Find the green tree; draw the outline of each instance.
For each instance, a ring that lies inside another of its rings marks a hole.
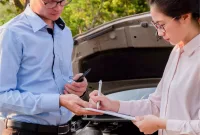
[[[95,27],[96,26],[112,20],[118,18],[139,13],[145,12],[149,10],[146,0],[73,0],[70,4],[66,6],[63,13],[62,12],[62,17],[66,23],[66,24],[72,31],[73,35],[79,34],[88,30]],[[6,22],[13,17],[22,12],[29,0],[0,0],[0,25],[4,24]]]
[[[146,0],[73,0],[64,10],[62,17],[65,21],[67,26],[71,28],[73,35],[79,34],[90,29],[95,27],[96,26],[104,23],[117,18],[135,14],[145,12],[149,10]]]
[[[2,25],[8,21],[12,18],[19,14],[19,13],[22,11],[17,8],[18,7],[12,6],[14,5],[8,2],[10,1],[2,0],[4,1],[0,1],[0,26]]]

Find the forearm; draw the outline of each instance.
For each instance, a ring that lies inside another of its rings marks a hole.
[[[9,91],[1,92],[0,97],[0,112],[6,112],[8,113],[13,112],[23,114],[32,115],[41,113],[46,112],[56,111],[59,110],[59,94],[43,94],[35,95],[29,92],[25,92],[21,93],[20,92],[19,90],[11,90]]]
[[[118,100],[111,100],[112,104],[111,102],[112,105],[110,110],[114,112],[118,112],[119,111],[120,103]]]
[[[119,111],[117,112],[122,113],[127,115],[136,116],[142,116],[151,114],[154,115],[159,116],[159,114],[160,110],[159,105],[158,105],[149,99],[145,99],[147,100],[143,100],[127,101],[120,101],[120,104]]]

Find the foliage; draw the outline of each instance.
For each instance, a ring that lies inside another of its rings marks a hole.
[[[81,33],[90,29],[96,26],[104,23],[117,18],[134,14],[139,13],[145,12],[149,10],[146,0],[73,0],[64,10],[62,17],[65,21],[67,26],[71,28],[73,35],[75,35]]]
[[[7,22],[8,21],[12,18],[19,14],[20,12],[20,10],[16,7],[11,4],[7,1],[4,0],[0,2],[0,26]]]
[[[117,18],[144,12],[149,10],[148,6],[147,5],[146,0],[72,0],[72,2],[64,8],[64,10],[62,14],[62,17],[66,23],[66,24],[72,31],[73,35],[79,34],[88,30],[95,27],[96,26],[112,20]],[[6,22],[18,14],[22,11],[22,8],[19,6],[20,4],[25,5],[24,3],[27,3],[28,0],[11,0],[15,2],[14,3],[13,5],[9,4],[9,0],[0,0],[0,25],[4,24]]]

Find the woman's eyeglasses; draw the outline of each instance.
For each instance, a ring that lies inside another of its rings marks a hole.
[[[46,2],[42,0],[42,1],[45,6],[45,7],[50,9],[56,7],[59,3],[60,5],[61,6],[65,6],[69,4],[72,0],[66,0],[56,1]]]
[[[173,19],[166,24],[161,25],[153,21],[151,21],[151,22],[156,29],[164,33],[166,32],[166,28],[165,30],[166,26],[166,25],[170,24],[173,20],[179,18],[177,17],[173,17],[175,18],[171,18]]]

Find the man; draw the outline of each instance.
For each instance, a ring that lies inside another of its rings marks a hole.
[[[78,115],[91,114],[82,107],[88,107],[89,103],[82,100],[79,96],[82,96],[86,90],[87,84],[85,77],[83,82],[74,82],[71,84],[67,84],[69,77],[73,75],[72,71],[71,58],[73,46],[73,39],[70,30],[65,26],[64,22],[60,19],[60,15],[64,8],[70,1],[66,0],[57,1],[53,0],[31,0],[24,12],[13,19],[6,24],[0,27],[0,106],[0,112],[1,118],[5,118],[5,125],[6,127],[3,132],[3,135],[17,134],[18,135],[55,135],[59,134],[70,135],[70,126],[69,122],[73,115],[72,112]],[[78,74],[72,79],[76,80],[82,74]]]

